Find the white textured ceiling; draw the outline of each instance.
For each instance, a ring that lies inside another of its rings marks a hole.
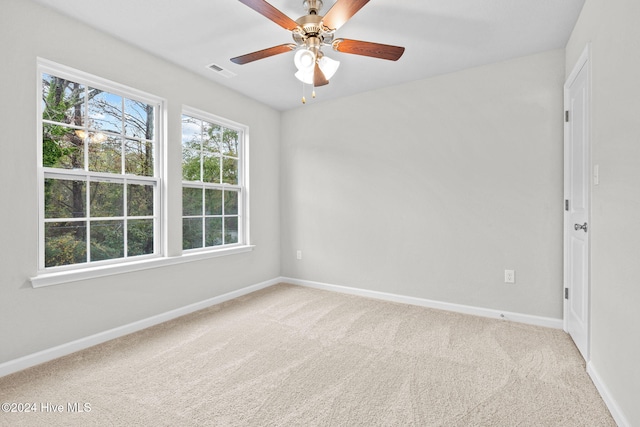
[[[585,0],[372,0],[335,33],[337,37],[376,42],[407,47],[403,57],[395,62],[336,52],[323,48],[326,55],[341,62],[340,68],[329,84],[316,90],[318,97],[314,102],[331,99],[553,49],[564,48]],[[289,32],[236,0],[34,0],[83,22],[280,110],[285,110],[301,106],[302,85],[294,76],[293,53],[287,53],[243,65],[231,64],[230,58],[273,46],[293,42]],[[294,20],[306,13],[300,0],[270,0],[272,4]],[[212,62],[236,74],[228,80],[206,68]],[[336,1],[326,0],[321,15]]]

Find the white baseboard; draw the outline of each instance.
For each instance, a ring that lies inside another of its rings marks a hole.
[[[485,317],[505,320],[557,329],[563,329],[563,320],[510,312],[443,302],[376,291],[348,287],[292,278],[286,277],[281,277],[280,281],[302,286],[360,296],[388,301],[396,302],[425,307],[467,314]]]
[[[612,396],[610,391],[599,375],[592,362],[587,363],[587,372],[591,378],[599,393],[603,399],[612,416],[619,427],[629,427],[631,425],[626,418],[615,400]]]
[[[113,339],[124,336],[205,308],[263,289],[281,282],[280,278],[276,278],[215,297],[154,316],[135,322],[102,332],[64,344],[0,364],[0,377],[4,376],[44,363]]]

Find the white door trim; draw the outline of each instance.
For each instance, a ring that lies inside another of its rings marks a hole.
[[[564,85],[564,111],[570,111],[570,89],[581,71],[586,67],[587,75],[587,88],[588,94],[586,139],[585,143],[587,155],[588,177],[585,183],[588,196],[587,209],[589,232],[591,234],[591,197],[592,191],[591,180],[592,173],[591,150],[591,96],[592,92],[591,83],[591,44],[588,42]],[[568,300],[564,298],[564,289],[569,288],[568,277],[569,254],[567,244],[571,217],[567,211],[563,208],[564,214],[563,242],[563,257],[564,261],[563,276],[563,327],[565,332],[569,332],[568,321]],[[590,290],[591,262],[590,237],[587,241],[587,289],[586,293],[587,297],[586,347],[582,355],[588,363],[590,356]],[[569,175],[568,160],[570,155],[568,143],[570,136],[570,126],[565,119],[564,127],[564,200],[569,199]]]

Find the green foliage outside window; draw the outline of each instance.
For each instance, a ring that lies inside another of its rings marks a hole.
[[[53,75],[42,74],[42,166],[49,169],[45,172],[44,193],[45,233],[44,237],[45,267],[51,267],[150,254],[154,252],[154,181],[126,184],[126,174],[147,177],[154,177],[154,107],[146,103],[130,99]],[[84,173],[64,176],[66,170],[81,171]],[[103,173],[102,177],[94,178],[92,172]],[[54,174],[55,169],[60,170],[60,174]]]
[[[183,187],[183,249],[191,249],[224,245],[238,243],[239,229],[238,211],[239,195],[239,147],[241,134],[237,131],[220,125],[183,114],[182,163],[182,171],[183,181],[190,182]],[[225,187],[226,183],[235,187]]]

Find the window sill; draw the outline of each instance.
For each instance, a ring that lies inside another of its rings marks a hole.
[[[97,267],[88,267],[82,269],[40,274],[30,279],[33,288],[37,288],[84,280],[143,270],[202,260],[212,258],[248,252],[252,251],[255,246],[251,245],[245,245],[211,251],[195,252],[183,254],[179,256],[158,258]]]

